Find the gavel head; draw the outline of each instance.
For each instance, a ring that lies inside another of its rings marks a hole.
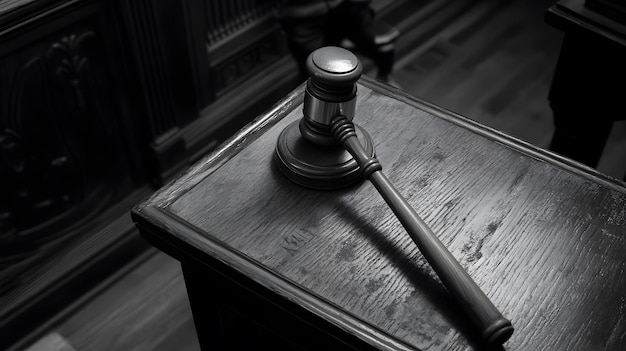
[[[292,181],[305,187],[317,189],[336,189],[354,185],[362,180],[362,173],[356,161],[332,136],[330,126],[332,119],[340,114],[352,120],[355,115],[357,96],[357,83],[362,73],[362,67],[357,57],[350,51],[337,47],[323,47],[310,54],[305,65],[311,78],[307,79],[303,107],[303,117],[298,121],[293,122],[282,131],[278,138],[274,155],[275,163],[280,171]],[[374,147],[370,136],[356,124],[357,135],[367,153],[374,155]]]
[[[310,77],[307,81],[304,103],[304,117],[300,125],[301,134],[306,139],[317,144],[332,145],[336,142],[330,135],[329,128],[332,118],[341,115],[346,116],[349,120],[353,119],[355,114],[357,89],[356,84],[362,73],[362,65],[356,56],[347,49],[330,46],[317,49],[307,57],[306,68]]]

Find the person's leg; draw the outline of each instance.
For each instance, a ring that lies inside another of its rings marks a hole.
[[[290,1],[283,5],[280,11],[279,17],[279,21],[286,35],[288,47],[298,65],[301,76],[304,78],[308,76],[305,69],[305,63],[309,54],[315,50],[325,45],[325,17],[328,11],[325,1]]]
[[[564,39],[549,94],[549,100],[552,108],[555,130],[551,144],[550,150],[595,168],[600,160],[604,146],[609,135],[614,121],[624,119],[626,115],[623,111],[623,90],[618,88],[626,78],[625,62],[626,58],[626,50],[609,41],[588,35],[578,34],[567,34]]]
[[[395,47],[392,42],[388,45],[383,45],[376,41],[378,35],[385,31],[394,29],[375,21],[375,14],[371,6],[371,0],[349,0],[343,2],[341,5],[331,11],[327,17],[325,29],[326,44],[339,46],[343,39],[347,38],[355,45],[357,51],[370,58],[377,64],[377,77],[386,79],[391,73],[394,61],[394,55]]]
[[[552,108],[553,112],[555,129],[550,146],[550,150],[594,168],[597,166],[602,154],[607,139],[610,133],[613,124],[613,120],[595,117],[593,112],[586,112],[579,110],[575,110],[578,105],[570,104],[558,105],[553,103]]]

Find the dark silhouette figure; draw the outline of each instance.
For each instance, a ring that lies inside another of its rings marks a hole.
[[[399,35],[398,31],[391,26],[375,19],[375,14],[371,6],[371,0],[286,0],[281,7],[279,17],[280,22],[286,33],[289,48],[299,66],[300,73],[303,78],[307,76],[304,66],[306,59],[311,52],[323,46],[341,46],[370,58],[377,64],[377,78],[384,81],[389,81],[389,77],[392,71],[394,61],[395,41]]]

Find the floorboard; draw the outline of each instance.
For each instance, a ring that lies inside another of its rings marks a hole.
[[[128,272],[109,283],[104,282],[105,287],[97,288],[102,291],[81,305],[72,307],[76,311],[59,321],[33,344],[27,347],[26,351],[116,350],[157,351],[175,350],[182,351],[198,351],[199,347],[179,262],[160,252],[153,250],[147,258],[140,258]]]

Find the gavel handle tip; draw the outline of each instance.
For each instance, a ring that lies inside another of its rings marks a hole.
[[[482,333],[482,338],[490,345],[501,345],[510,338],[514,330],[510,321],[506,319],[502,315],[480,288],[419,216],[406,200],[395,188],[382,172],[382,167],[377,159],[363,150],[354,130],[354,125],[344,116],[338,116],[332,119],[331,130],[333,136],[354,158],[362,170],[364,178],[370,180],[396,215],[424,256],[437,273],[444,284],[459,302]]]
[[[514,329],[511,323],[508,319],[504,318],[500,318],[492,323],[483,333],[483,340],[486,340],[488,344],[493,345],[501,345],[507,341],[512,335],[514,331]]]

